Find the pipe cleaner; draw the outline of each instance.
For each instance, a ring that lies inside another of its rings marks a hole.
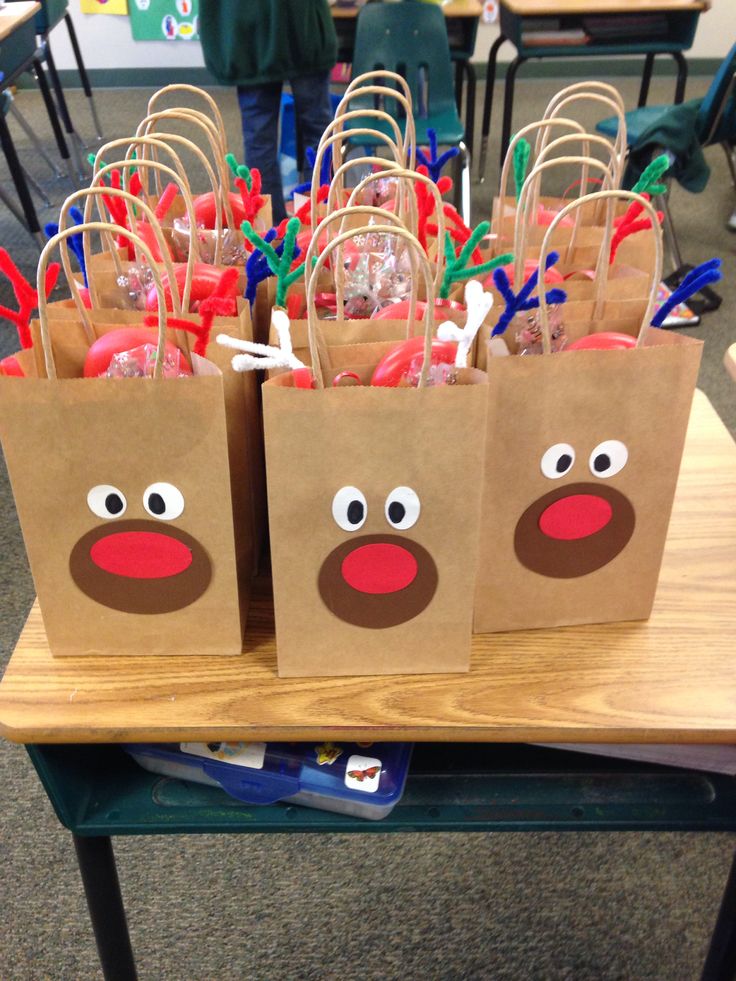
[[[488,233],[490,229],[490,222],[484,221],[479,224],[456,255],[449,232],[446,232],[444,247],[446,263],[442,284],[440,290],[440,298],[448,299],[452,284],[476,276],[480,276],[512,261],[514,255],[507,253],[477,265],[468,265],[472,255],[479,243]]]
[[[459,148],[454,146],[438,156],[437,151],[437,137],[435,129],[428,127],[427,134],[429,141],[429,157],[421,148],[417,147],[416,154],[418,162],[426,168],[429,176],[436,183],[438,183],[442,170],[447,162],[459,154]]]
[[[428,250],[427,235],[429,229],[427,224],[428,220],[435,212],[435,197],[423,181],[415,181],[415,192],[418,216],[417,237],[425,252]],[[448,192],[452,187],[452,180],[448,177],[440,177],[436,182],[436,187],[441,195]],[[422,165],[418,172],[426,171],[426,167]],[[433,234],[437,235],[437,226],[435,225]]]
[[[182,329],[194,334],[196,338],[193,353],[205,358],[213,323],[215,316],[232,316],[232,304],[237,288],[239,270],[235,267],[228,267],[222,273],[212,293],[200,302],[197,313],[199,324],[181,318],[167,317],[167,327],[174,329]],[[144,322],[146,326],[155,326],[159,323],[157,315],[151,314],[145,317]]]
[[[493,273],[494,285],[505,301],[505,309],[491,333],[491,337],[502,335],[517,313],[538,308],[540,302],[538,297],[531,296],[537,286],[539,275],[539,266],[530,275],[528,279],[516,295],[511,287],[505,270],[496,268]],[[553,288],[545,293],[546,302],[552,304],[564,303],[567,299],[565,291],[558,288]],[[548,254],[545,263],[545,271],[549,270],[559,259],[559,253],[553,251]]]
[[[452,238],[455,242],[464,244],[468,241],[472,234],[472,229],[464,223],[462,218],[454,207],[446,201],[443,205],[443,211],[446,217],[450,222],[450,226],[447,230]],[[483,258],[480,250],[477,246],[472,255],[472,260],[477,264],[482,264]],[[433,223],[427,223],[426,227],[426,231],[433,235],[437,235],[439,230],[437,225]]]
[[[75,233],[67,239],[70,248],[77,259],[84,283],[85,287],[89,287],[85,260],[82,233]],[[83,215],[77,207],[74,206],[69,209],[69,214],[75,225],[80,225],[84,223]],[[57,235],[59,231],[59,223],[47,223],[44,227],[46,235],[50,239]]]
[[[261,195],[262,181],[260,170],[256,168],[249,169],[245,164],[239,165],[233,153],[228,153],[225,158],[234,178],[233,182],[241,197],[246,221],[253,221],[265,203],[265,198]]]
[[[15,264],[6,250],[0,247],[0,272],[4,273],[11,285],[19,308],[15,311],[0,304],[0,316],[8,320],[16,326],[21,348],[26,349],[32,347],[32,339],[30,329],[31,312],[38,307],[38,294],[36,289],[28,282]],[[59,263],[51,263],[47,268],[44,286],[46,298],[50,295],[56,284],[61,267]]]
[[[633,187],[632,192],[641,194],[646,193],[654,196],[664,194],[667,189],[667,185],[659,182],[670,166],[670,161],[668,155],[664,153],[652,160],[642,173],[639,179]]]
[[[241,227],[246,238],[263,253],[265,257],[272,274],[277,277],[276,306],[282,308],[285,304],[287,291],[292,284],[304,274],[304,261],[295,268],[291,268],[295,258],[297,257],[299,248],[296,242],[296,237],[301,227],[301,223],[298,218],[294,217],[288,221],[281,251],[277,252],[271,244],[257,233],[248,221],[243,222]]]
[[[650,217],[638,218],[644,209],[644,205],[637,201],[632,201],[624,215],[613,220],[616,229],[611,242],[609,264],[613,264],[619,247],[624,240],[631,235],[650,228],[652,223]],[[663,212],[656,211],[659,225],[663,223]],[[647,200],[651,199],[649,193],[645,192],[642,196]]]
[[[465,284],[464,296],[466,309],[466,323],[464,328],[460,328],[453,321],[446,321],[440,324],[437,329],[437,337],[443,341],[457,341],[458,345],[455,361],[455,367],[467,368],[468,353],[479,330],[493,305],[494,299],[492,293],[484,291],[481,283],[476,280],[472,280]]]
[[[268,345],[247,341],[221,334],[216,337],[217,344],[245,353],[233,356],[231,363],[234,370],[240,372],[254,370],[284,368],[293,370],[306,367],[294,354],[290,334],[290,321],[285,311],[274,309],[271,316],[271,321],[279,340],[279,346]]]
[[[518,202],[524,182],[526,178],[527,170],[531,152],[531,144],[523,138],[516,143],[514,148],[513,161],[515,189],[515,197]]]
[[[714,258],[703,263],[691,270],[679,285],[657,311],[651,321],[651,325],[655,327],[661,327],[669,314],[677,305],[684,302],[707,285],[717,282],[722,278],[721,265],[721,259]]]
[[[320,167],[319,180],[319,185],[320,189],[325,186],[329,187],[331,179],[333,151],[332,145],[328,145],[323,155]],[[311,189],[311,181],[307,181],[296,186],[291,193],[293,198],[295,194],[309,194]],[[308,147],[305,152],[310,171],[314,166],[317,154],[313,147]]]
[[[312,214],[311,207],[311,198],[308,198],[300,208],[295,212],[294,217],[298,218],[303,226],[315,227],[318,222]],[[328,198],[330,189],[329,185],[322,185],[318,188],[317,195],[317,204],[323,203]]]

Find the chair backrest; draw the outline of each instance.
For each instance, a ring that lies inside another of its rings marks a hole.
[[[364,6],[358,15],[353,60],[353,76],[380,68],[391,70],[403,76],[411,89],[415,116],[420,119],[455,107],[453,75],[445,17],[438,5],[413,2],[396,3],[375,3]],[[396,108],[386,105],[387,111],[394,115]]]
[[[696,132],[702,144],[707,145],[736,137],[736,88],[733,83],[736,72],[736,44],[734,44],[729,53],[721,64],[699,108],[695,123]]]

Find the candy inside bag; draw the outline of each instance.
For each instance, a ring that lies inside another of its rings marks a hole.
[[[412,286],[411,264],[408,252],[399,238],[388,233],[375,232],[355,237],[352,241],[354,252],[345,261],[344,281],[345,317],[357,319],[371,317],[378,311],[389,305],[410,298]]]
[[[141,264],[129,265],[127,272],[117,278],[117,284],[120,289],[120,306],[125,309],[144,310],[146,306],[146,299],[150,290],[154,285],[153,271],[147,265]]]
[[[543,354],[542,333],[539,317],[538,308],[527,311],[517,313],[512,322],[515,329],[515,337],[519,355],[538,354]],[[551,346],[552,353],[562,351],[567,342],[560,304],[549,308],[549,323]]]
[[[389,203],[396,200],[398,188],[398,181],[396,178],[384,177],[371,182],[365,186],[357,196],[355,203],[362,206],[384,207]]]
[[[116,378],[130,378],[153,377],[157,359],[157,345],[147,343],[130,350],[114,354],[106,371],[99,377]],[[180,350],[172,351],[170,349],[165,352],[163,366],[163,378],[185,377],[189,372],[182,370],[182,355]]]
[[[248,257],[242,234],[238,231],[225,227],[220,232],[222,247],[221,246],[220,264],[225,266],[244,265]],[[171,235],[171,240],[175,255],[175,261],[188,261],[191,238],[191,227],[187,217],[174,218]],[[218,233],[217,229],[208,229],[200,222],[196,227],[200,261],[209,264],[214,264]]]

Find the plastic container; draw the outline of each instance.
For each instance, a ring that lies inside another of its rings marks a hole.
[[[249,804],[271,804],[281,801],[378,821],[388,815],[402,796],[413,744],[401,743],[324,743],[236,743],[128,744],[123,747],[140,765],[151,772],[188,781],[220,787],[233,797]]]

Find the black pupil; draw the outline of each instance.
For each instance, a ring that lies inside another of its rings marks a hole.
[[[595,471],[600,473],[610,468],[611,464],[610,458],[607,454],[603,453],[596,456],[593,466]]]
[[[570,467],[572,463],[572,458],[570,454],[562,454],[558,459],[556,465],[556,471],[561,474],[566,472]]]
[[[121,498],[118,494],[113,493],[106,495],[105,502],[105,507],[109,513],[115,515],[120,513],[123,509],[123,502]]]
[[[349,523],[355,525],[359,524],[362,520],[364,515],[364,506],[362,502],[357,500],[352,500],[348,506],[347,511],[347,518]]]
[[[399,502],[395,501],[388,506],[388,516],[392,524],[399,524],[404,519],[406,512],[404,505]]]
[[[166,509],[166,505],[162,496],[158,493],[153,493],[149,495],[148,503],[149,508],[154,514],[159,515],[163,514]]]

